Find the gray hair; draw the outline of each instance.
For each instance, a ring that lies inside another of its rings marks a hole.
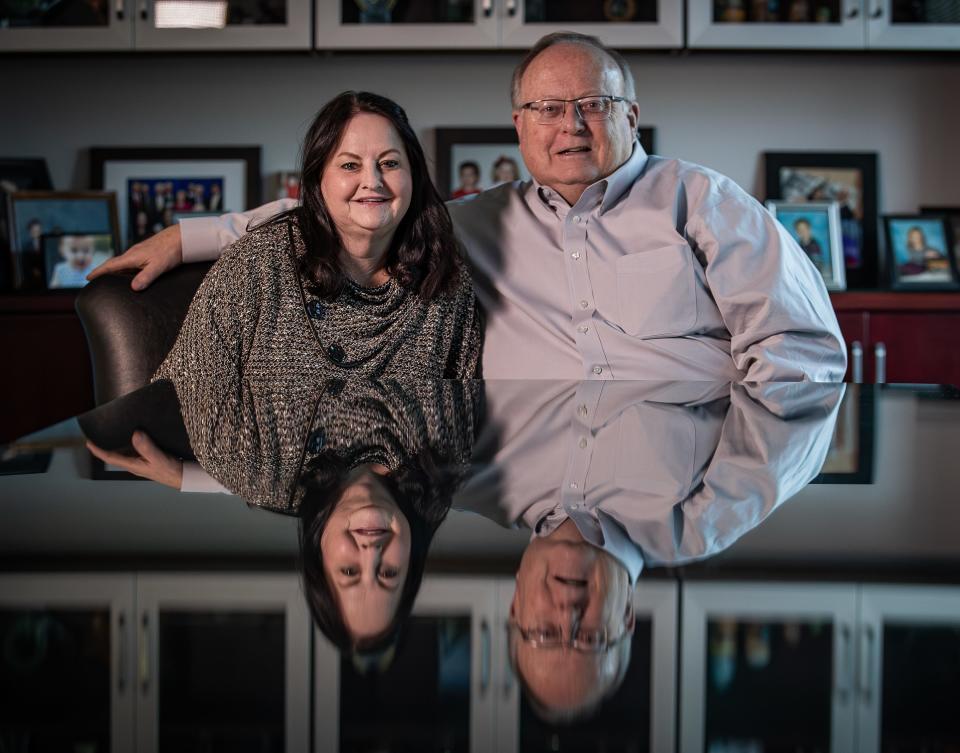
[[[561,44],[574,44],[594,49],[604,54],[614,63],[621,74],[624,85],[623,96],[632,103],[636,98],[635,83],[632,73],[625,59],[616,51],[604,45],[597,37],[569,31],[562,31],[549,34],[540,38],[514,70],[511,81],[511,98],[512,108],[517,109],[520,105],[520,87],[523,75],[533,60],[542,52],[550,47]]]

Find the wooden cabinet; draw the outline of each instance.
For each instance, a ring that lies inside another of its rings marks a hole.
[[[50,293],[31,295],[0,295],[0,351],[7,362],[0,371],[0,442],[6,442],[73,416],[94,406],[92,372],[85,335],[74,307],[75,293]]]
[[[848,348],[849,364],[847,377],[848,381],[873,383],[912,383],[960,385],[960,294],[942,293],[851,292],[830,294]]]

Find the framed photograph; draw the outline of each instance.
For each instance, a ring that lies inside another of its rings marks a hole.
[[[35,190],[51,190],[52,185],[45,160],[41,158],[0,158],[0,289],[12,287],[12,260],[9,254],[12,247],[10,241],[11,235],[7,213],[8,195],[16,191]]]
[[[952,239],[952,258],[955,268],[960,270],[960,206],[956,207],[932,206],[919,207],[921,215],[931,215],[942,216],[947,219]]]
[[[834,433],[828,453],[820,473],[812,483],[825,484],[846,483],[873,484],[873,469],[875,414],[875,385],[848,384],[838,414]]]
[[[436,128],[436,143],[437,187],[444,199],[455,199],[478,193],[506,182],[530,179],[529,175],[520,153],[516,131],[513,127],[501,128]],[[653,127],[643,126],[637,129],[641,144],[648,154],[653,153],[655,132]]]
[[[9,210],[14,278],[14,288],[20,290],[48,290],[48,264],[66,263],[68,267],[60,267],[65,280],[70,263],[90,259],[85,250],[75,257],[72,250],[73,239],[62,247],[66,256],[61,254],[59,242],[51,239],[66,236],[77,239],[99,237],[100,241],[91,241],[93,258],[117,248],[119,236],[116,200],[112,192],[94,191],[76,192],[22,191],[9,194]],[[87,241],[78,241],[78,248],[87,249]]]
[[[122,236],[121,250],[147,238],[175,222],[180,217],[204,213],[217,215],[232,211],[243,211],[261,204],[260,147],[213,147],[111,148],[99,147],[90,149],[90,176],[95,188],[115,191],[118,198],[119,219]]]
[[[923,215],[885,215],[884,219],[887,253],[891,287],[898,289],[931,290],[945,290],[960,289],[956,266],[951,258],[952,239],[948,220],[945,216]]]
[[[113,235],[104,233],[92,234],[69,233],[60,235],[43,235],[46,289],[82,288],[87,284],[86,275],[96,267],[115,255],[116,251]]]
[[[844,290],[846,286],[844,258],[841,233],[839,205],[835,202],[794,203],[778,201],[766,201],[767,207],[782,224],[817,268],[823,278],[828,290]]]
[[[876,153],[831,152],[827,153],[805,152],[785,153],[768,151],[765,155],[766,177],[766,199],[787,201],[794,203],[835,201],[839,204],[841,232],[847,286],[860,288],[877,287],[879,280],[877,157]]]

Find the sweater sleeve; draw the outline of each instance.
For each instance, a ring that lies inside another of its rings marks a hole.
[[[455,318],[445,376],[449,378],[466,379],[481,377],[481,355],[483,332],[482,313],[478,304],[468,269],[465,263],[461,268],[459,284],[453,305],[453,314]]]

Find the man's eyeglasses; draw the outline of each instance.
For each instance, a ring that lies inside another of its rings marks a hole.
[[[579,118],[586,122],[604,120],[609,118],[615,102],[626,102],[626,98],[607,95],[600,95],[568,100],[552,99],[545,99],[528,102],[521,105],[521,109],[529,110],[533,115],[536,122],[542,124],[555,124],[562,121],[568,103],[573,103]]]
[[[536,648],[552,649],[561,648],[567,646],[577,651],[585,653],[604,653],[630,635],[628,631],[611,640],[605,627],[592,629],[576,626],[569,639],[564,637],[562,629],[555,625],[545,625],[527,629],[522,627],[512,619],[508,624],[508,630],[516,631],[522,640]]]

